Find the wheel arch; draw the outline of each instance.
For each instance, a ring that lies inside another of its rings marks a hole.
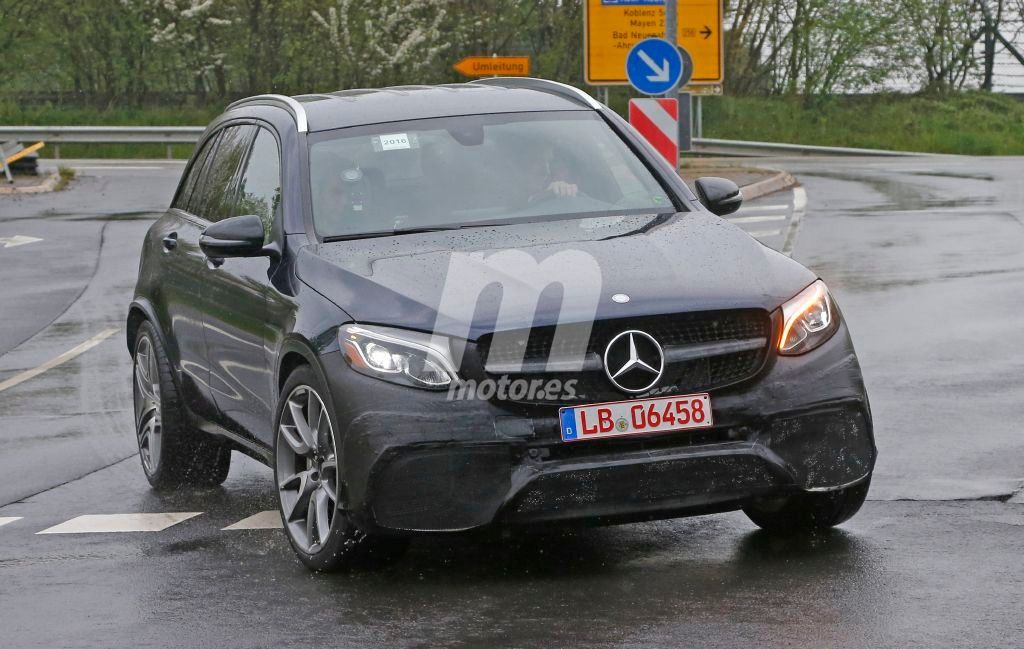
[[[136,299],[130,304],[128,315],[126,321],[126,344],[130,354],[134,354],[134,345],[138,330],[145,321],[151,322],[161,344],[165,350],[169,349],[161,327],[158,320],[155,315],[155,311],[152,306],[147,300],[141,299]]]
[[[134,357],[135,349],[135,340],[139,329],[144,322],[148,321],[171,365],[171,378],[180,394],[182,390],[182,380],[177,347],[170,344],[151,303],[144,298],[137,298],[131,303],[126,321],[126,342],[130,356]]]
[[[293,335],[285,339],[279,351],[277,366],[275,372],[275,384],[279,395],[290,374],[297,368],[303,365],[309,365],[324,385],[328,385],[326,375],[319,361],[318,355],[309,341],[299,335]]]

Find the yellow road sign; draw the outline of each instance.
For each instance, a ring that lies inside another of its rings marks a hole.
[[[654,0],[586,0],[584,14],[584,60],[586,83],[593,85],[624,85],[628,83],[625,72],[627,55],[635,43],[650,37],[664,38],[664,5]],[[690,85],[721,84],[724,78],[722,34],[722,0],[678,0],[678,45],[687,50],[694,62],[694,72]]]
[[[525,56],[506,56],[500,57],[473,56],[464,58],[452,66],[454,70],[466,76],[475,77],[504,76],[529,76],[530,70],[530,58]]]

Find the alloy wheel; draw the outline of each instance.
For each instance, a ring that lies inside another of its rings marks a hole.
[[[159,380],[159,369],[154,346],[148,335],[140,338],[136,351],[134,366],[134,402],[136,418],[136,427],[140,454],[145,471],[150,475],[154,475],[159,466],[162,436],[161,409],[161,396]]]
[[[338,475],[337,459],[333,428],[322,399],[310,386],[300,385],[288,395],[280,420],[276,456],[279,497],[285,521],[292,539],[305,553],[314,554],[320,551],[329,538],[337,507]]]

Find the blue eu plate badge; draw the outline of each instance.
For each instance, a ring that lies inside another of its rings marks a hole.
[[[564,441],[574,440],[578,438],[575,416],[573,408],[560,408],[561,436]]]

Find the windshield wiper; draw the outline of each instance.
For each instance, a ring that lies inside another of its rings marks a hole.
[[[394,236],[398,235],[460,230],[473,228],[496,227],[534,223],[544,223],[565,220],[551,217],[532,219],[500,219],[472,222],[460,224],[422,226],[339,235],[325,237],[322,241],[326,243],[341,241]],[[577,220],[610,216],[648,214],[652,213],[646,210],[640,211],[636,214],[627,213],[623,214],[616,210],[610,210],[602,213],[585,213],[573,214],[574,218],[569,220]],[[649,228],[666,221],[678,212],[670,212],[652,214],[654,220],[645,226]]]
[[[400,228],[396,228],[389,230],[374,231],[341,235],[337,235],[325,237],[322,241],[326,243],[341,241],[402,235],[457,230],[482,227],[506,225],[511,222],[493,221],[473,223],[455,225],[443,225]]]

